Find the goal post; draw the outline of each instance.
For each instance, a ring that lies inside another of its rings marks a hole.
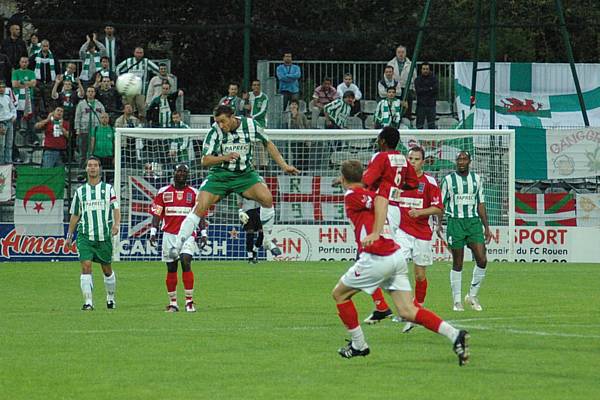
[[[376,151],[377,130],[306,130],[266,129],[265,133],[279,149],[286,161],[302,171],[298,176],[285,175],[261,145],[254,146],[253,163],[272,193],[276,210],[274,235],[283,251],[283,259],[298,260],[353,259],[356,251],[349,223],[344,215],[342,188],[330,185],[339,174],[340,163],[348,159],[357,159],[366,165]],[[121,236],[115,250],[115,260],[160,260],[160,246],[153,248],[149,245],[148,236],[151,219],[149,211],[151,201],[159,188],[171,183],[174,165],[185,161],[190,167],[190,184],[198,189],[208,170],[201,166],[202,141],[209,129],[116,128],[115,141],[115,185],[121,206],[122,217]],[[495,241],[504,248],[496,253],[513,260],[515,193],[515,149],[514,130],[401,130],[398,148],[404,152],[416,145],[423,147],[426,155],[425,172],[435,177],[438,182],[447,174],[455,170],[455,158],[459,151],[466,150],[472,153],[471,170],[483,176],[487,210]],[[246,258],[246,235],[238,219],[239,197],[231,194],[209,211],[209,244],[198,257],[205,260],[238,260]],[[447,257],[449,253],[440,243],[435,243],[435,252]],[[262,250],[258,256],[264,260],[268,256]]]

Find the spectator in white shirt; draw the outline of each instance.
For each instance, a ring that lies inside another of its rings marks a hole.
[[[353,83],[353,76],[349,73],[345,73],[343,78],[343,82],[338,85],[337,88],[338,98],[343,98],[345,93],[348,91],[352,91],[354,94],[354,98],[355,100],[351,110],[351,115],[353,116],[361,112],[360,101],[362,98],[362,93],[356,84]]]

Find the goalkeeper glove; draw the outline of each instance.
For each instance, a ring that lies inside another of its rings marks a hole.
[[[206,245],[207,245],[208,235],[206,229],[202,229],[200,232],[200,234],[196,237],[196,241],[198,245],[200,250],[203,250]]]
[[[238,213],[240,222],[244,225],[248,223],[249,219],[249,215],[241,209],[239,209]]]
[[[150,236],[149,240],[152,247],[154,247],[156,246],[157,236],[157,228],[155,227],[151,227],[150,230]]]

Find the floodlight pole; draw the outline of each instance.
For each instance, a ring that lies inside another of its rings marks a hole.
[[[568,32],[566,26],[563,9],[562,0],[555,0],[556,9],[559,18],[561,34],[565,45],[570,66],[574,82],[577,93],[580,106],[584,122],[586,127],[590,126],[584,99],[582,93],[574,61],[573,51],[571,46]]]
[[[496,43],[496,0],[491,0],[490,3],[490,87],[489,91],[490,95],[489,103],[490,119],[490,129],[495,129],[495,77]]]
[[[251,22],[251,0],[245,0],[244,24],[243,47],[243,84],[242,86],[243,90],[249,90],[250,70],[250,44]]]
[[[425,26],[428,16],[430,10],[431,0],[427,0],[424,9],[419,25],[419,29],[416,42],[415,48],[411,62],[411,67],[407,79],[406,87],[402,96],[402,103],[405,104],[407,100],[410,89],[412,79],[417,63],[422,43],[422,39],[424,34]],[[401,107],[400,112],[400,118],[402,118],[404,114],[404,107]]]

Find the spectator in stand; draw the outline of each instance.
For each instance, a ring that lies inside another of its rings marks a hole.
[[[436,129],[436,103],[438,91],[438,80],[431,70],[431,67],[429,63],[423,62],[420,69],[421,71],[420,76],[415,79],[415,87],[417,100],[416,113],[416,125],[417,129],[424,129],[425,120],[427,120],[427,129]]]
[[[239,96],[238,98],[239,85],[236,83],[230,83],[228,87],[228,95],[221,98],[219,101],[218,105],[225,105],[230,106],[236,116],[241,116],[244,112],[242,100]]]
[[[114,130],[110,125],[110,118],[107,112],[100,113],[100,124],[94,127],[90,136],[90,154],[100,159],[102,167],[105,169],[112,169],[114,164]],[[112,177],[107,177],[107,181],[111,183]]]
[[[389,126],[397,129],[399,127],[401,119],[401,100],[396,97],[397,94],[395,86],[390,86],[387,90],[387,97],[379,102],[374,114],[375,128],[380,129]]]
[[[336,89],[332,85],[332,79],[326,76],[323,80],[321,85],[315,88],[312,97],[313,99],[310,104],[312,113],[313,122],[316,121],[319,116],[323,114],[323,107],[338,98],[338,93]]]
[[[387,65],[384,70],[384,74],[383,79],[378,82],[378,94],[381,100],[387,99],[387,89],[391,87],[395,88],[396,92],[399,98],[401,92],[401,88],[398,81],[394,77],[394,67],[390,65]]]
[[[289,129],[308,129],[310,128],[308,120],[305,114],[299,112],[299,102],[296,100],[292,100],[289,105],[290,118],[289,123]]]
[[[63,108],[63,118],[68,124],[70,129],[68,139],[72,138],[75,132],[74,127],[75,113],[78,102],[85,97],[85,92],[80,84],[77,90],[74,89],[74,83],[70,80],[64,80],[63,75],[58,75],[52,91],[52,98],[58,106]],[[71,156],[75,150],[76,146],[76,141],[69,139],[67,149],[69,150],[67,160],[69,161],[73,160]],[[57,90],[62,83],[62,88],[60,92]]]
[[[101,60],[101,69],[94,74],[94,85],[98,90],[103,77],[109,77],[111,86],[114,86],[117,78],[116,73],[110,70],[109,65],[109,56],[102,56],[100,62]]]
[[[317,143],[309,141],[293,141],[291,144],[294,162],[294,165],[297,165],[299,169],[304,170],[316,167],[315,161],[318,156],[319,158],[318,152],[314,151]],[[288,106],[289,112],[289,118],[288,129],[310,129],[310,125],[306,116],[304,113],[299,112],[299,102],[296,100],[292,100]]]
[[[7,87],[12,87],[12,64],[6,54],[0,53],[0,80],[4,81]]]
[[[80,57],[83,62],[82,70],[80,76],[83,86],[86,88],[94,83],[94,76],[96,72],[101,70],[101,57],[106,56],[106,50],[102,44],[98,41],[95,33],[93,33],[91,38],[88,34],[86,37],[86,42],[81,47],[79,53]]]
[[[50,44],[48,40],[41,40],[41,49],[29,58],[29,68],[33,70],[37,81],[36,88],[37,109],[41,115],[49,112],[51,102],[51,95],[52,89],[56,80],[56,76],[61,73],[60,66],[60,62],[49,49]]]
[[[278,66],[276,70],[276,74],[279,81],[279,93],[283,95],[283,109],[285,110],[289,102],[293,99],[298,100],[299,98],[299,80],[301,77],[301,71],[299,66],[292,63],[292,52],[285,52],[283,58],[283,63]]]
[[[394,79],[399,82],[401,90],[400,96],[404,98],[404,93],[407,89],[409,90],[407,99],[407,103],[403,105],[406,110],[405,115],[407,118],[412,119],[412,105],[414,88],[415,74],[412,77],[410,85],[407,84],[408,77],[411,66],[411,61],[406,55],[407,51],[405,46],[401,45],[396,48],[396,56],[387,63],[394,68]]]
[[[9,30],[9,37],[5,39],[2,43],[2,50],[1,52],[7,55],[11,63],[12,68],[16,69],[20,68],[20,58],[28,56],[27,46],[25,42],[21,37],[21,26],[16,23],[11,23]]]
[[[79,160],[83,168],[84,165],[88,156],[89,142],[89,136],[95,127],[100,124],[100,115],[106,111],[102,103],[96,99],[96,90],[93,86],[89,86],[86,90],[86,98],[79,102],[76,108],[75,119],[75,127],[78,143]]]
[[[171,140],[169,151],[169,156],[173,165],[183,162],[189,162],[193,156],[193,143],[190,137],[182,137]],[[182,119],[181,114],[177,111],[172,112],[172,124],[168,127],[176,129],[191,129]]]
[[[42,45],[39,41],[39,37],[36,33],[32,33],[30,36],[29,43],[30,43],[28,47],[27,46],[28,55],[30,58],[36,53],[41,50]]]
[[[140,122],[138,118],[134,116],[133,110],[133,106],[130,104],[125,104],[123,107],[123,113],[120,117],[116,119],[115,124],[115,128],[133,128],[139,126]]]
[[[347,119],[350,115],[350,113],[355,101],[355,95],[350,89],[344,93],[342,98],[339,98],[328,104],[324,108],[324,112],[326,120],[326,129],[342,129],[346,128]]]
[[[116,73],[116,68],[120,61],[122,57],[121,46],[121,41],[115,37],[114,33],[115,31],[114,26],[110,22],[105,25],[104,30],[104,36],[99,40],[104,46],[106,50],[106,55],[108,58],[109,63],[107,69],[114,74]]]
[[[162,90],[162,84],[165,80],[169,82],[171,86],[171,93],[178,91],[177,90],[177,79],[174,75],[169,73],[166,63],[159,63],[159,74],[151,79],[149,83],[145,100],[147,105],[156,97],[160,95]]]
[[[105,112],[110,116],[110,121],[114,122],[118,116],[119,112],[122,108],[121,96],[117,92],[111,85],[111,79],[107,76],[103,76],[101,82],[100,86],[97,90],[96,98],[103,104],[105,108]]]
[[[360,101],[363,95],[357,85],[353,83],[353,79],[352,74],[346,73],[343,78],[343,82],[337,86],[337,93],[339,98],[343,98],[346,92],[351,91],[354,95],[354,100],[350,114],[351,115],[357,115],[360,111]]]
[[[36,129],[44,129],[42,168],[50,168],[64,165],[63,161],[65,157],[65,151],[67,148],[67,142],[69,135],[69,122],[64,119],[64,108],[58,105],[52,112],[48,114],[47,118],[36,123],[35,126]]]
[[[137,110],[138,116],[140,120],[144,120],[144,116],[146,101],[145,95],[146,96],[148,85],[150,78],[150,74],[154,75],[159,74],[159,67],[152,61],[144,57],[144,50],[141,46],[134,49],[133,57],[129,57],[117,65],[117,76],[126,73],[131,73],[141,78],[142,82],[142,93],[134,97],[126,100],[129,102],[133,102]]]
[[[18,99],[17,112],[17,117],[20,133],[25,135],[27,144],[32,145],[38,145],[39,141],[34,131],[34,116],[33,99],[34,95],[33,90],[37,83],[34,71],[28,69],[29,59],[24,56],[20,58],[19,69],[14,70],[12,74],[13,88],[14,92]]]
[[[76,84],[79,80],[79,78],[77,78],[77,68],[75,64],[73,63],[68,63],[66,67],[66,70],[63,77],[64,81],[70,80],[74,84]]]
[[[153,99],[149,105],[146,115],[149,124],[153,127],[169,127],[172,120],[172,114],[176,109],[176,103],[177,97],[182,96],[184,94],[182,90],[172,93],[170,83],[167,81],[163,81],[161,94]]]
[[[0,81],[0,164],[12,164],[13,140],[13,124],[17,117],[17,113],[15,108],[13,96],[7,92],[6,84],[2,81]]]
[[[266,116],[268,108],[268,104],[269,100],[266,94],[261,91],[261,82],[258,80],[253,80],[251,85],[252,89],[250,93],[245,95],[247,103],[243,106],[249,116],[264,128],[266,127]],[[260,147],[257,145],[256,149]]]

